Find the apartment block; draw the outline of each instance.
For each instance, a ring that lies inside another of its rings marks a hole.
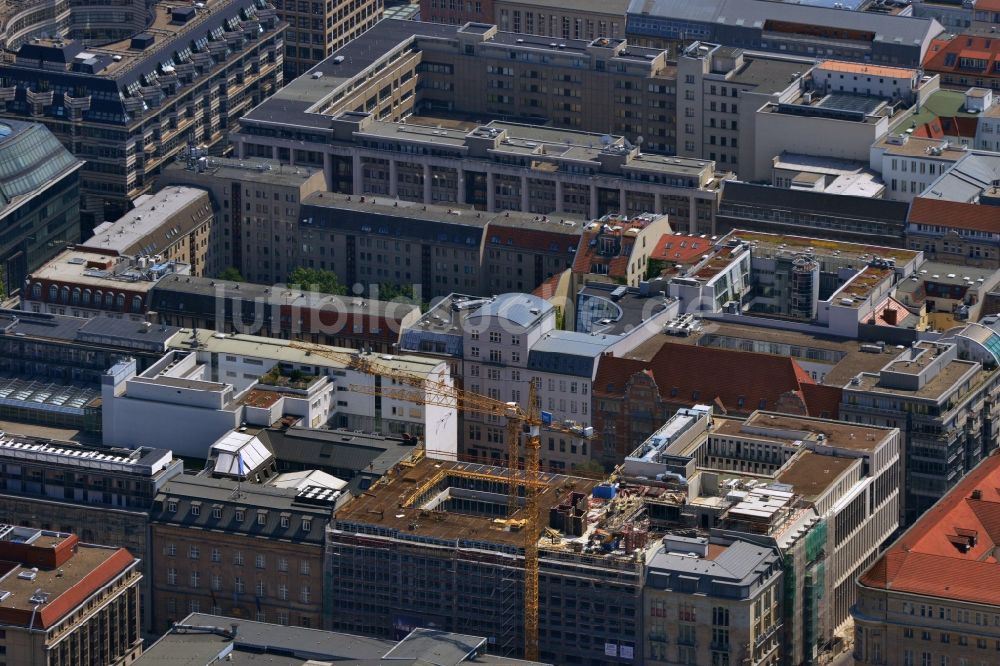
[[[941,200],[925,197],[917,197],[912,201],[907,226],[907,243],[910,248],[922,250],[928,258],[945,263],[981,268],[1000,269],[1000,234],[996,233],[991,222],[997,213],[997,207],[981,203]]]
[[[218,478],[203,475],[178,477],[159,490],[150,509],[150,536],[153,561],[151,627],[160,632],[193,611],[306,628],[323,628],[325,601],[323,576],[324,536],[334,499],[332,493],[312,487],[279,487],[247,482],[229,476]],[[252,474],[255,468],[253,459],[247,458],[247,474]]]
[[[847,421],[900,428],[903,448],[901,511],[902,523],[911,525],[997,447],[996,408],[991,396],[997,382],[995,346],[1000,340],[993,328],[978,324],[970,324],[937,341],[920,341],[878,372],[860,373],[844,386],[839,416]]]
[[[646,280],[650,257],[661,238],[672,230],[666,216],[646,214],[633,217],[617,215],[607,215],[591,223],[587,226],[573,262],[573,275],[575,283],[600,276],[623,282],[626,286],[635,287]]]
[[[81,236],[79,209],[79,172],[83,164],[68,152],[43,125],[10,120],[0,123],[0,160],[13,165],[1,180],[4,194],[0,207],[0,276],[0,301],[20,292],[25,276],[69,246],[79,241]]]
[[[322,0],[318,2],[299,0],[278,0],[273,3],[280,19],[289,25],[284,37],[284,81],[291,81],[325,59],[338,49],[359,36],[383,18],[384,0]]]
[[[1000,499],[996,489],[1000,474],[1000,458],[991,456],[952,489],[878,558],[857,580],[857,602],[852,611],[855,626],[853,658],[857,665],[884,664],[888,666],[940,662],[978,664],[994,663],[1000,650],[1000,602],[996,597],[995,572],[986,554],[997,546],[992,516]]]
[[[3,116],[42,123],[77,157],[87,161],[80,174],[81,212],[85,230],[126,213],[133,199],[149,191],[154,176],[192,143],[222,151],[221,139],[242,113],[274,92],[282,83],[283,34],[286,27],[269,4],[252,0],[210,0],[201,6],[154,3],[149,8],[129,6],[106,15],[74,2],[65,7],[71,24],[78,23],[82,28],[54,26],[37,16],[50,38],[8,41],[9,56],[1,67]]]
[[[140,562],[125,549],[84,543],[75,534],[7,525],[0,526],[0,585],[3,591],[4,604],[0,611],[0,647],[7,663],[24,664],[99,666],[124,666],[133,662],[142,652],[140,625]]]
[[[205,155],[196,151],[188,153],[187,159],[167,166],[156,183],[162,188],[177,185],[208,190],[214,211],[216,229],[209,240],[209,254],[214,257],[215,270],[196,274],[216,277],[220,271],[228,267],[235,267],[246,280],[270,284],[285,282],[290,272],[299,265],[299,248],[296,239],[301,201],[310,194],[324,189],[324,180],[319,169],[302,166],[283,166],[280,162],[258,159],[244,161]]]
[[[974,34],[971,30],[953,35],[944,35],[942,39],[934,41],[924,61],[924,68],[929,72],[940,74],[942,83],[949,87],[962,89],[972,86],[991,89],[995,92],[1000,92],[1000,72],[994,67],[1000,51],[992,34]],[[994,7],[993,16],[1000,14]]]
[[[79,247],[118,255],[153,258],[156,263],[173,262],[189,265],[192,275],[214,275],[220,270],[213,252],[217,230],[211,204],[206,192],[189,188],[175,187],[142,197],[136,208],[114,222],[104,222],[93,230],[94,235]]]
[[[64,251],[25,278],[20,308],[29,312],[85,317],[109,316],[143,322],[149,309],[149,294],[156,281],[169,274],[189,275],[192,267],[188,264],[164,259],[162,255],[146,256],[132,256],[120,255],[114,250],[78,246]]]

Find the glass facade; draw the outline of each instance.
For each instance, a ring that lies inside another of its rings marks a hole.
[[[0,300],[19,290],[26,276],[65,248],[80,241],[79,182],[78,172],[81,164],[43,125],[13,121],[0,122]]]

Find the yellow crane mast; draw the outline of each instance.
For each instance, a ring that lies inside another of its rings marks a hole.
[[[332,360],[361,373],[391,378],[404,386],[384,387],[352,385],[351,389],[356,392],[425,405],[450,406],[463,413],[503,417],[507,420],[508,469],[506,474],[480,473],[484,479],[508,483],[508,519],[520,508],[519,486],[524,488],[524,628],[525,636],[524,657],[529,660],[537,660],[539,655],[538,625],[539,603],[539,552],[538,545],[541,529],[537,498],[539,487],[545,485],[538,481],[540,461],[540,428],[581,438],[585,436],[577,430],[550,423],[541,417],[535,381],[530,382],[527,412],[515,402],[508,402],[456,388],[449,383],[395,369],[376,355],[335,350],[324,346],[291,340],[290,346]],[[520,439],[522,434],[526,434],[525,458],[523,479],[519,478]]]

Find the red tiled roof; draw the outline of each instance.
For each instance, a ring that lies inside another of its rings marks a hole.
[[[562,275],[560,272],[544,280],[532,293],[535,296],[547,300],[553,297]]]
[[[502,222],[494,222],[489,225],[487,242],[492,244],[492,238],[497,237],[500,245],[504,247],[511,247],[542,252],[552,252],[554,247],[557,252],[569,255],[571,246],[575,251],[579,240],[575,235],[540,229],[533,229],[521,227],[508,227],[502,226]]]
[[[859,578],[860,584],[870,587],[1000,606],[1000,569],[991,558],[1000,541],[1000,456],[991,456],[986,459],[922,517]]]
[[[695,236],[671,234],[664,234],[658,242],[650,258],[678,264],[691,264],[704,255],[711,253],[712,249],[712,243],[710,239],[703,239]]]
[[[839,418],[839,407],[844,389],[839,387],[809,383],[802,383],[802,391],[803,399],[806,404],[807,411],[810,416],[834,419]]]
[[[911,223],[928,224],[970,230],[996,232],[1000,231],[1000,213],[996,207],[920,197],[913,199],[907,220]]]
[[[594,385],[595,393],[617,396],[623,395],[630,378],[638,372],[651,371],[661,397],[671,403],[708,404],[714,401],[728,411],[749,412],[761,408],[773,409],[785,392],[802,390],[803,386],[814,383],[807,373],[790,357],[679,344],[669,342],[664,344],[648,363],[640,360],[615,357],[601,357]]]
[[[994,62],[1000,61],[1000,40],[993,37],[986,37],[963,35],[959,35],[949,41],[935,40],[924,59],[924,68],[929,72],[967,72],[971,75],[989,78],[997,76]],[[961,58],[972,58],[986,61],[986,69],[982,71],[963,69],[961,63]],[[949,55],[954,56],[949,59]]]
[[[944,134],[939,117],[934,119],[914,129],[913,136],[919,138],[926,138],[939,140],[944,138]]]

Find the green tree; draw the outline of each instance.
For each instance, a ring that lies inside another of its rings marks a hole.
[[[229,281],[241,282],[246,281],[237,268],[230,266],[225,269],[218,274],[218,279]]]
[[[664,270],[670,265],[666,261],[658,259],[648,259],[647,268],[645,276],[645,280],[650,280],[660,276],[663,270]]]
[[[603,478],[608,473],[603,464],[595,460],[592,459],[580,464],[572,466],[575,474],[589,478]]]
[[[306,291],[317,291],[323,293],[337,295],[343,295],[347,294],[347,288],[340,283],[336,274],[332,272],[314,268],[298,267],[291,272],[288,277],[288,285]]]

